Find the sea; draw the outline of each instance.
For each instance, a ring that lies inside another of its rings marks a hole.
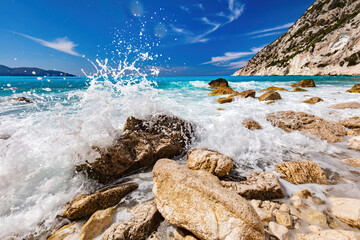
[[[302,185],[293,185],[281,179],[287,197],[306,187],[320,197],[335,196],[360,198],[360,171],[340,161],[346,158],[360,158],[360,152],[349,149],[346,143],[348,136],[340,143],[328,143],[315,137],[298,132],[288,133],[270,124],[266,119],[266,115],[273,112],[291,110],[309,113],[328,120],[337,121],[360,115],[360,109],[333,109],[328,107],[338,103],[360,101],[360,94],[346,93],[347,89],[360,82],[360,77],[332,76],[237,77],[223,76],[207,76],[145,77],[135,77],[0,77],[0,239],[46,239],[49,233],[69,221],[60,217],[66,204],[79,194],[90,193],[104,186],[75,171],[76,166],[96,159],[97,155],[93,148],[110,146],[116,137],[121,134],[124,123],[129,116],[144,118],[150,115],[163,114],[175,115],[194,123],[196,140],[187,148],[208,148],[222,153],[232,158],[235,163],[235,171],[240,175],[246,176],[253,171],[268,171],[276,173],[273,167],[278,163],[299,160],[311,160],[322,166],[333,185],[308,184]],[[220,77],[227,79],[231,88],[239,92],[251,89],[258,91],[271,86],[282,87],[291,90],[289,85],[306,78],[314,78],[317,88],[308,88],[306,92],[280,92],[282,99],[270,105],[252,98],[238,99],[230,103],[220,104],[215,101],[219,97],[208,96],[211,90],[207,83]],[[152,185],[151,170],[127,177],[139,184],[139,188],[121,201],[124,206],[133,205],[152,199]],[[253,119],[260,123],[263,129],[252,131],[245,128],[241,122],[246,119]],[[321,97],[324,101],[311,105],[301,102],[313,96]],[[25,97],[34,101],[30,103],[10,100],[17,97]],[[113,221],[127,218],[120,210]],[[186,162],[186,156],[180,156],[175,159],[180,162]]]

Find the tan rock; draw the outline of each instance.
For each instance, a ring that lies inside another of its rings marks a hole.
[[[299,81],[301,82],[291,84],[290,86],[294,88],[299,87],[306,87],[304,88],[311,87],[316,87],[315,83],[313,79],[306,79],[304,80]]]
[[[349,147],[356,150],[360,150],[360,136],[354,136],[356,137],[351,137],[353,138],[349,139],[347,143]]]
[[[346,91],[346,92],[353,93],[360,93],[360,84],[355,84],[352,88]]]
[[[342,161],[354,167],[360,168],[360,159],[354,158],[349,158],[347,159],[343,159]]]
[[[292,226],[292,219],[291,215],[287,212],[281,211],[277,211],[275,216],[277,223],[288,228],[291,228]]]
[[[360,128],[360,117],[354,117],[344,120],[340,121],[340,125],[341,124],[345,127],[351,129],[355,129]]]
[[[76,222],[74,222],[70,224],[66,225],[59,229],[57,231],[47,238],[47,240],[77,240],[80,234],[81,229],[84,224],[84,222],[80,221]]]
[[[269,87],[258,92],[267,92],[272,90],[277,91],[288,91],[288,90],[284,88],[274,87],[276,86],[273,86]]]
[[[296,240],[359,240],[360,238],[360,234],[356,232],[340,230],[325,230],[323,231],[306,234],[297,234],[296,236]]]
[[[298,87],[294,88],[291,92],[307,92],[308,90]]]
[[[257,200],[254,199],[250,201],[250,203],[255,210],[256,212],[259,216],[262,222],[267,223],[274,220],[274,211],[279,209],[280,206],[277,203],[269,201],[265,201]]]
[[[294,162],[289,162],[275,165],[275,168],[277,172],[284,175],[285,180],[294,184],[316,183],[319,184],[329,184],[326,175],[319,165],[313,162],[309,161],[292,161]]]
[[[239,92],[241,93],[236,92],[230,96],[217,99],[217,102],[221,104],[228,103],[233,101],[237,98],[246,98],[250,97],[255,98],[255,94],[256,94],[255,90],[245,90],[247,91]]]
[[[232,89],[233,88],[227,87],[218,87],[208,94],[210,96],[217,96],[221,95],[234,94],[237,92]]]
[[[269,100],[271,101],[267,101],[266,104],[269,105],[275,103],[275,100]]]
[[[347,131],[347,135],[351,136],[352,135],[356,136],[359,135],[360,135],[360,128],[356,128],[358,129],[355,129]]]
[[[279,211],[284,211],[282,212],[290,213],[290,209],[288,205],[285,203],[281,204],[281,205],[279,209]]]
[[[298,196],[302,198],[306,199],[312,196],[311,192],[309,190],[305,189],[302,190],[297,193],[293,195],[296,196]]]
[[[143,239],[149,236],[159,225],[163,219],[160,214],[157,210],[156,205],[154,201],[149,201],[136,206],[131,210],[133,217],[127,221],[115,223],[110,226],[104,233],[101,238],[101,240],[134,240]]]
[[[337,109],[359,109],[360,107],[360,103],[358,102],[346,102],[348,103],[343,103],[337,104],[330,106],[330,108]]]
[[[228,174],[233,167],[233,160],[229,157],[215,151],[204,149],[191,149],[187,154],[187,168],[194,170],[204,170],[209,172],[219,177],[222,177]]]
[[[286,240],[290,239],[290,234],[289,230],[285,227],[281,225],[274,222],[270,222],[268,228],[269,226],[269,231],[270,233],[278,238],[280,239],[278,240]]]
[[[322,213],[316,210],[315,210],[308,212],[306,215],[306,220],[307,220],[309,224],[314,225],[325,226],[327,225],[327,221],[326,216]]]
[[[120,200],[129,193],[138,188],[138,185],[135,183],[127,183],[107,190],[101,191],[91,194],[80,195],[73,200],[70,204],[68,204],[63,216],[69,218],[70,220],[84,218],[90,216],[97,211],[108,208],[114,206],[119,203]]]
[[[268,172],[260,173],[252,172],[246,181],[237,182],[227,181],[221,181],[221,184],[226,188],[230,189],[243,197],[247,199],[253,199],[266,200],[283,198],[285,196],[282,188],[276,175],[272,173]]]
[[[247,119],[243,121],[242,124],[244,126],[250,130],[258,130],[262,129],[261,125],[256,121],[249,119]]]
[[[304,101],[303,102],[303,103],[314,104],[318,103],[319,102],[323,101],[323,99],[318,97],[313,97],[308,99]]]
[[[209,86],[212,88],[225,87],[229,87],[227,80],[223,78],[219,78],[215,80],[214,80],[210,82],[209,81]]]
[[[332,213],[340,220],[352,226],[360,228],[360,199],[346,198],[330,198],[331,206]]]
[[[105,227],[111,223],[114,215],[115,213],[115,209],[111,207],[105,210],[99,210],[95,212],[85,224],[82,228],[80,235],[79,240],[91,240],[98,236],[102,231]]]
[[[315,225],[311,225],[308,227],[311,232],[319,232],[323,230],[320,226]]]
[[[259,101],[264,101],[277,100],[282,99],[280,94],[278,92],[271,90],[267,92],[266,92],[262,95],[259,97]]]
[[[213,240],[248,239],[264,239],[265,235],[263,225],[255,211],[247,201],[235,193],[222,187],[219,180],[208,172],[189,170],[173,161],[168,159],[161,159],[155,165],[153,171],[153,177],[154,185],[153,192],[158,209],[166,220],[170,223],[188,230],[201,239]]]
[[[189,235],[185,237],[184,240],[198,240],[196,237]]]
[[[314,135],[319,137],[323,140],[326,140],[331,143],[336,142],[341,142],[346,134],[344,127],[338,123],[325,120],[314,115],[309,114],[301,112],[287,111],[281,111],[267,115],[267,120],[271,122],[275,126],[277,126],[287,132],[298,131],[305,133]]]

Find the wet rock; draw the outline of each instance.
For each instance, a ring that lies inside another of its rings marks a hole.
[[[149,236],[153,231],[157,229],[163,219],[157,209],[154,201],[150,201],[136,206],[131,210],[133,217],[127,221],[115,223],[110,226],[104,233],[101,237],[101,240],[134,240],[143,239]]]
[[[266,104],[269,105],[275,103],[275,100],[269,100],[271,101],[267,101]]]
[[[290,239],[290,234],[289,230],[285,227],[281,225],[274,222],[270,222],[268,228],[270,233],[278,238],[280,239],[278,240],[286,240]]]
[[[276,86],[273,86],[269,87],[258,92],[267,92],[272,90],[277,91],[288,91],[288,90],[284,88],[274,87]]]
[[[343,159],[342,161],[354,167],[360,168],[360,159],[354,158],[349,158],[347,159]]]
[[[323,99],[318,97],[313,97],[308,99],[304,101],[303,102],[303,103],[314,104],[318,103],[319,102],[323,101]]]
[[[316,183],[319,184],[329,184],[326,175],[319,165],[313,162],[309,161],[294,161],[292,162],[288,162],[276,165],[275,168],[278,173],[282,174],[285,180],[294,184]]]
[[[292,219],[291,215],[287,212],[283,211],[277,211],[275,215],[275,216],[277,223],[288,228],[291,228],[292,226]]]
[[[98,236],[102,231],[105,227],[111,223],[114,215],[115,213],[115,209],[111,207],[105,210],[99,210],[95,212],[85,224],[82,228],[80,235],[79,240],[91,240]]]
[[[278,179],[275,174],[268,172],[260,173],[252,172],[246,181],[237,182],[227,181],[221,181],[221,183],[224,187],[229,189],[237,193],[243,197],[247,199],[269,200],[282,198],[285,196],[282,188],[280,184]]]
[[[228,174],[233,167],[233,160],[229,157],[215,151],[204,149],[191,149],[187,154],[187,168],[194,170],[204,170],[209,172],[219,177],[222,177]]]
[[[237,239],[264,239],[265,235],[263,225],[255,211],[247,201],[235,193],[222,187],[217,177],[205,171],[199,171],[190,170],[183,166],[181,166],[174,161],[167,159],[161,159],[155,165],[153,171],[153,177],[154,185],[153,192],[158,209],[164,218],[171,224],[187,229],[200,239],[214,240]]]
[[[340,124],[335,122],[325,120],[314,115],[308,114],[303,112],[285,111],[281,111],[273,113],[267,115],[267,120],[271,122],[275,126],[280,128],[287,132],[298,131],[305,133],[314,135],[319,137],[323,140],[325,140],[332,143],[337,142],[341,142],[346,134],[344,127]]]
[[[277,100],[282,99],[280,94],[277,92],[272,90],[270,91],[269,91],[265,93],[259,97],[259,101],[264,101]]]
[[[313,79],[306,79],[304,80],[299,81],[301,82],[291,84],[290,86],[294,88],[299,87],[306,87],[304,88],[312,87],[316,87],[315,83]]]
[[[355,129],[360,128],[360,117],[354,117],[344,120],[340,121],[340,125],[341,124],[345,127],[351,129]]]
[[[308,90],[298,87],[294,88],[291,92],[307,92]]]
[[[309,190],[305,189],[302,190],[297,193],[293,195],[296,196],[298,196],[302,198],[306,199],[312,196],[311,192]]]
[[[274,211],[278,210],[280,207],[281,206],[277,203],[269,201],[265,201],[257,200],[254,199],[250,201],[251,206],[252,205],[256,212],[259,216],[262,222],[267,223],[274,220]]]
[[[330,108],[337,109],[359,109],[360,107],[360,103],[358,102],[346,102],[348,103],[343,103],[337,104],[330,106]]]
[[[349,145],[347,146],[351,146],[349,147],[356,150],[360,150],[360,136],[355,136],[348,140],[347,144]]]
[[[227,87],[218,87],[208,94],[210,96],[217,96],[221,95],[234,94],[237,92],[232,89],[233,88]]]
[[[323,231],[306,234],[297,234],[296,236],[296,240],[359,240],[360,238],[360,234],[356,232],[340,230],[325,230]]]
[[[360,128],[356,128],[358,129],[354,129],[347,131],[347,135],[351,136],[352,135],[356,136],[359,135],[360,135]]]
[[[327,226],[327,221],[326,216],[322,213],[316,210],[315,210],[308,212],[305,216],[305,218],[309,224],[313,225],[326,226]]]
[[[23,102],[29,103],[33,103],[34,101],[30,99],[23,97],[15,97],[17,98],[13,98],[9,100]]]
[[[119,203],[120,200],[129,193],[133,191],[139,187],[136,183],[128,183],[106,190],[97,192],[92,194],[88,194],[80,195],[77,197],[67,206],[63,216],[68,218],[72,220],[79,219],[91,216],[94,213],[99,210],[106,209],[110,207],[114,206]]]
[[[332,213],[340,220],[350,225],[355,227],[360,228],[360,199],[348,198],[336,198],[332,197],[334,198],[330,198],[331,206]]]
[[[255,90],[247,90],[239,93],[237,92],[227,97],[225,97],[217,99],[217,102],[221,104],[228,103],[233,101],[237,98],[246,98],[250,97],[255,98],[255,94],[256,94]]]
[[[360,84],[355,84],[352,88],[346,91],[346,92],[353,93],[360,93]]]
[[[208,83],[211,88],[225,87],[229,87],[229,85],[226,79],[222,78],[218,78],[218,79],[212,81]]]
[[[256,121],[249,119],[247,119],[243,121],[242,124],[244,126],[248,129],[251,130],[261,130],[262,128],[260,124]]]
[[[89,177],[96,179],[102,183],[107,183],[122,177],[126,174],[136,171],[142,168],[151,166],[159,159],[165,157],[171,158],[180,154],[185,150],[186,146],[190,143],[193,136],[193,126],[191,123],[174,116],[161,115],[150,117],[144,120],[131,117],[127,119],[124,129],[125,133],[118,138],[113,145],[105,149],[98,149],[100,156],[95,162],[77,166],[77,171],[83,171],[87,172]]]
[[[80,221],[79,222],[75,222],[64,226],[57,230],[57,231],[47,238],[47,240],[78,240],[78,238],[80,234],[81,229],[84,224],[84,222]]]

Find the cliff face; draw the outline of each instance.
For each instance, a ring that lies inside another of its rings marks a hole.
[[[317,0],[289,30],[272,43],[267,46],[251,59],[245,67],[234,73],[234,76],[265,75],[360,75],[360,0]]]

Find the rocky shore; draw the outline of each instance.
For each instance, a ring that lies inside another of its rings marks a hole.
[[[339,183],[328,177],[327,170],[312,161],[289,161],[273,165],[273,171],[261,172],[250,172],[245,176],[238,175],[234,170],[238,167],[232,158],[214,150],[202,148],[191,148],[196,136],[195,124],[178,117],[167,115],[156,115],[141,120],[130,116],[124,125],[122,134],[107,148],[94,147],[100,156],[94,161],[76,167],[77,174],[84,174],[107,187],[90,194],[82,194],[66,205],[62,217],[69,223],[53,231],[48,240],[72,239],[131,240],[140,239],[163,240],[234,240],[240,239],[321,240],[360,240],[360,199],[332,196],[328,193],[319,194],[308,189],[306,184],[316,184],[330,187]],[[298,131],[311,137],[320,139],[330,143],[341,143],[347,135],[352,137],[347,141],[349,149],[360,151],[360,117],[356,116],[337,122],[329,121],[314,115],[303,112],[281,111],[268,114],[266,118],[268,122],[288,133]],[[153,189],[153,199],[125,209],[118,203],[138,188],[138,184],[126,177],[140,171],[152,171]],[[225,78],[211,81],[210,87],[214,89],[209,95],[214,96],[228,95],[216,100],[220,105],[250,97],[256,99],[256,90],[237,92],[231,88]],[[258,99],[266,105],[282,99],[280,92],[289,90],[274,86],[261,91]],[[241,123],[251,131],[265,131],[255,119],[246,119]],[[306,79],[290,86],[297,90],[317,86],[312,79]],[[350,158],[341,160],[360,175],[360,159]],[[360,108],[360,102],[351,102],[330,106],[336,109],[347,109]],[[297,194],[290,194],[280,181],[285,181],[301,189]],[[321,101],[321,97],[314,97],[304,102],[314,104]],[[354,94],[359,94],[358,83],[349,91]],[[120,212],[124,216],[120,219],[113,216]],[[175,160],[180,158],[186,160],[186,163]]]

